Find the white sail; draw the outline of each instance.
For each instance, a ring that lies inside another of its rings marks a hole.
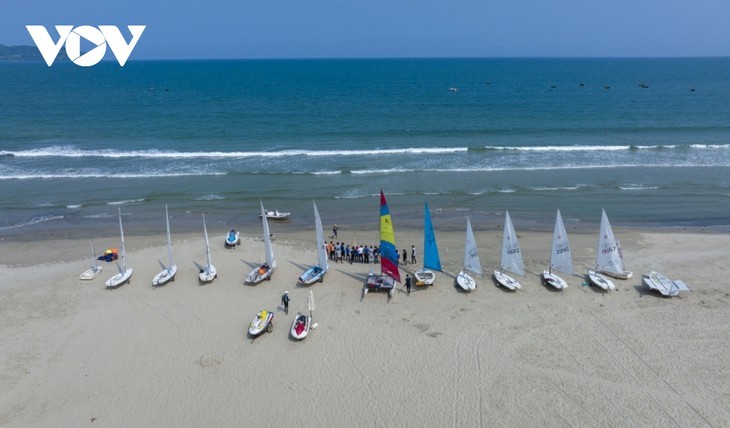
[[[168,208],[166,204],[166,227],[167,231],[168,251],[168,261],[169,265],[167,267],[168,270],[172,269],[173,264],[172,249],[171,235],[170,228],[169,219]]]
[[[606,214],[605,210],[602,210],[599,239],[596,255],[596,270],[603,271],[620,275],[624,274],[624,267],[619,245],[615,238],[610,224]]]
[[[316,204],[313,200],[314,213],[315,217],[315,226],[317,246],[318,266],[326,272],[328,269],[328,259],[325,246],[324,239],[324,234],[320,215],[317,208]]]
[[[566,230],[559,210],[558,208],[553,237],[550,264],[550,269],[559,271],[571,275],[573,274],[573,269],[572,256]]]
[[[210,249],[206,223],[204,213],[203,214],[204,235],[205,237],[206,257],[207,267],[206,265],[206,270],[210,269],[212,265]]]
[[[119,220],[121,240],[121,255],[122,261],[120,269],[120,273],[123,274],[126,272],[126,261],[125,248],[123,228],[121,216],[121,208],[118,208],[119,212]]]
[[[506,211],[502,245],[501,268],[520,275],[524,275],[524,266],[518,239],[508,211]]]
[[[260,201],[261,207],[261,215],[263,224],[263,228],[265,247],[266,262],[272,270],[276,267],[276,261],[275,261],[268,223],[266,213],[262,201]]]
[[[464,269],[478,275],[483,275],[483,273],[479,257],[475,239],[469,218],[467,216],[466,244],[465,242]]]

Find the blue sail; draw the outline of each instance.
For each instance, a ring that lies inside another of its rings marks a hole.
[[[427,268],[439,271],[441,271],[441,265],[435,236],[431,219],[430,212],[426,201],[424,211],[424,269]]]

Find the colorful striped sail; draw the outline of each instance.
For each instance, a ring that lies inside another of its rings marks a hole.
[[[380,197],[380,238],[381,272],[391,277],[396,281],[400,282],[400,275],[398,267],[398,261],[399,257],[395,242],[394,231],[391,217],[385,197],[381,188]]]

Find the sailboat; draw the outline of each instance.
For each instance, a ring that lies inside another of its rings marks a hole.
[[[466,291],[470,291],[475,289],[477,284],[473,278],[467,273],[470,272],[481,276],[483,273],[479,257],[476,243],[469,217],[467,217],[466,238],[463,269],[459,273],[456,278],[456,284]]]
[[[102,266],[98,264],[98,259],[94,249],[93,242],[90,239],[89,241],[91,249],[92,258],[93,256],[94,265],[80,275],[80,280],[90,280],[95,278],[102,270]]]
[[[170,229],[168,209],[166,204],[166,223],[168,254],[168,266],[166,266],[160,262],[160,264],[163,270],[154,277],[152,281],[152,286],[158,286],[163,285],[169,281],[174,282],[177,270],[177,266],[173,264],[171,234]]]
[[[422,269],[418,270],[414,273],[416,280],[416,285],[432,285],[435,280],[435,273],[431,269],[441,272],[441,266],[436,239],[427,202],[424,202],[424,256]]]
[[[245,283],[256,284],[264,280],[270,280],[272,274],[276,266],[276,261],[274,257],[273,248],[271,242],[271,237],[267,218],[262,201],[260,201],[261,207],[261,215],[263,226],[266,262],[256,267],[246,276]]]
[[[368,276],[362,293],[366,295],[368,291],[388,291],[389,297],[393,296],[395,288],[395,282],[400,282],[400,275],[398,267],[398,253],[396,245],[392,220],[384,193],[381,188],[380,195],[380,249],[381,275],[376,275],[371,271]]]
[[[632,272],[624,270],[624,266],[620,242],[615,238],[610,224],[606,214],[605,210],[602,210],[602,214],[597,252],[596,257],[596,264],[595,271],[619,279],[628,279],[632,277]]]
[[[568,287],[567,281],[552,272],[555,270],[571,275],[573,274],[573,266],[571,252],[566,230],[561,215],[559,208],[557,212],[552,244],[549,269],[542,272],[542,281],[544,285],[549,285],[557,289],[562,290]]]
[[[524,275],[524,266],[521,251],[515,230],[508,211],[505,212],[505,220],[503,236],[500,270],[493,273],[494,277],[498,284],[512,290],[520,289],[521,287],[518,281],[503,272],[503,269],[519,275]]]
[[[211,259],[210,248],[205,217],[203,212],[203,221],[205,242],[206,258],[207,265],[200,267],[199,276],[199,280],[204,283],[208,283],[212,281],[217,278],[217,272],[216,268],[212,264]]]
[[[119,221],[121,241],[121,256],[122,262],[121,266],[117,262],[119,273],[110,278],[106,283],[106,288],[112,288],[117,287],[125,283],[129,283],[133,270],[132,268],[126,266],[126,259],[123,229],[121,215],[121,208],[118,209],[119,215]]]
[[[313,200],[313,205],[315,220],[315,230],[317,246],[317,264],[306,270],[299,278],[300,282],[307,285],[311,284],[317,281],[322,282],[325,275],[328,269],[328,258],[326,252],[324,238],[324,234],[320,215],[315,202]]]

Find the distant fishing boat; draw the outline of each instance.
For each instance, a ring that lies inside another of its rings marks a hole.
[[[394,230],[391,215],[383,192],[381,188],[380,195],[380,259],[381,274],[377,275],[371,271],[368,276],[362,294],[366,294],[370,291],[388,291],[389,297],[393,296],[395,288],[395,282],[400,282],[400,275],[398,267],[398,261],[399,257],[395,241]]]
[[[106,288],[112,288],[117,287],[125,283],[129,284],[131,281],[131,276],[133,272],[132,268],[126,266],[126,258],[124,238],[123,228],[121,216],[121,208],[118,208],[119,221],[121,241],[121,265],[117,262],[119,273],[115,275],[106,282]]]
[[[174,282],[177,269],[177,265],[173,264],[171,235],[170,229],[168,209],[166,204],[166,226],[167,238],[168,260],[168,265],[166,266],[160,262],[160,264],[163,270],[158,273],[152,280],[152,286],[158,286],[163,285],[170,281]]]
[[[568,287],[567,281],[552,272],[555,270],[571,275],[573,274],[573,266],[571,252],[566,230],[561,215],[560,210],[557,210],[556,220],[554,230],[551,252],[550,264],[548,270],[542,272],[542,278],[543,284],[551,286],[557,289],[562,290]]]
[[[508,211],[505,211],[505,222],[504,226],[500,270],[493,273],[494,277],[498,284],[513,291],[522,288],[518,281],[503,272],[503,269],[519,275],[524,275],[524,266],[521,251],[516,233]]]
[[[469,217],[467,217],[466,237],[464,257],[464,264],[462,269],[456,277],[456,284],[467,292],[475,289],[477,285],[475,280],[467,273],[470,272],[481,276],[483,273],[478,253],[477,245],[475,239]]]
[[[317,249],[317,264],[306,270],[298,279],[303,284],[308,285],[318,281],[322,282],[325,275],[329,267],[328,264],[328,258],[326,252],[324,238],[324,234],[320,215],[315,202],[313,200],[313,205],[315,220],[315,230]]]
[[[423,268],[413,273],[416,279],[416,285],[433,285],[436,275],[431,269],[441,272],[441,266],[436,239],[427,202],[424,202],[424,251]]]
[[[95,278],[102,270],[102,266],[98,264],[98,259],[94,249],[93,242],[89,240],[91,251],[92,256],[94,264],[87,270],[83,272],[80,276],[80,280],[90,280]]]

